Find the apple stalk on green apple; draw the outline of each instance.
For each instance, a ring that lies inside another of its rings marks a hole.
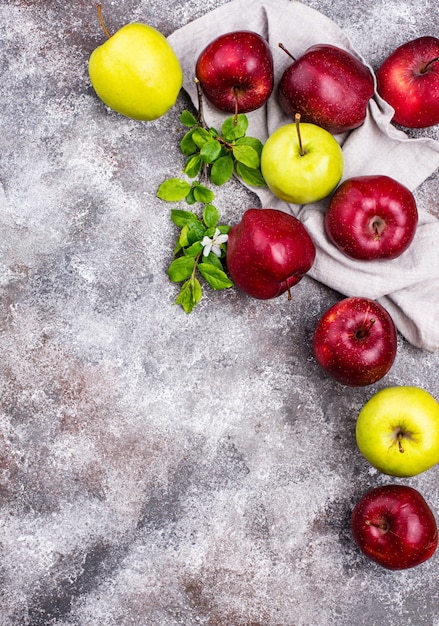
[[[261,156],[261,170],[267,185],[274,195],[287,202],[298,204],[308,204],[323,199],[333,191],[341,179],[344,163],[342,149],[332,134],[317,125],[309,123],[301,123],[301,114],[296,114],[295,123],[285,124],[276,129],[268,138],[264,145]]]
[[[100,99],[111,109],[129,118],[145,121],[152,121],[164,115],[175,103],[183,84],[183,75],[179,60],[164,35],[152,26],[141,23],[128,23],[111,36],[104,23],[101,13],[101,5],[98,5],[98,17],[107,39],[104,43],[93,51],[89,60],[89,74],[92,85]]]
[[[412,477],[429,469],[439,462],[439,403],[427,390],[414,386],[396,386],[384,388],[373,395],[363,407],[358,415],[356,427],[356,439],[360,452],[378,470],[385,474],[400,477]]]

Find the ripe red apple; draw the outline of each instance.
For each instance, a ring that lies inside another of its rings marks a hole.
[[[360,297],[348,297],[334,304],[322,315],[314,331],[312,346],[315,358],[323,369],[338,382],[350,386],[365,386],[374,383],[383,377],[390,369],[396,356],[397,336],[395,325],[389,313],[377,301]]]
[[[368,558],[388,569],[395,570],[405,569],[419,565],[431,557],[437,548],[438,536],[436,520],[429,506],[421,494],[415,489],[405,485],[386,485],[372,489],[358,501],[353,510],[351,520],[351,528],[353,537],[357,545]]]
[[[392,120],[397,124],[410,128],[423,128],[439,124],[439,39],[432,36],[423,36],[408,42],[395,49],[385,60],[376,72],[377,90],[380,96],[392,106],[395,112]]]
[[[363,63],[347,51],[329,44],[318,44],[310,47],[285,70],[281,78],[278,89],[280,105],[286,114],[293,118],[299,112],[303,122],[310,122],[320,126],[332,133],[337,134],[357,128],[364,122],[368,103],[374,92],[374,82],[372,73]]]
[[[254,208],[246,210],[240,222],[232,227],[229,233],[226,260],[229,273],[236,286],[255,298],[264,299],[274,298],[287,291],[290,297],[290,288],[298,282],[312,266],[316,253],[314,243],[303,225],[297,218],[280,210],[267,208],[259,209]]]
[[[325,217],[325,228],[328,236],[335,245],[348,256],[360,260],[385,259],[393,259],[401,255],[409,246],[414,238],[418,221],[418,212],[414,196],[410,190],[394,179],[384,175],[357,176],[346,180],[335,191],[330,201]]]
[[[196,76],[208,100],[218,109],[226,112],[245,113],[255,110],[265,104],[272,92],[274,83],[273,57],[267,41],[257,33],[250,31],[235,31],[221,35],[212,41],[200,54],[196,62]]]

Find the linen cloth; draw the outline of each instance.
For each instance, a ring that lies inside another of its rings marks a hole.
[[[409,249],[395,260],[361,261],[350,259],[336,248],[325,235],[324,215],[329,199],[302,206],[286,203],[278,199],[266,188],[252,188],[261,201],[261,206],[280,209],[298,217],[306,227],[316,246],[316,260],[308,275],[345,296],[368,297],[379,301],[391,314],[400,333],[413,345],[432,352],[439,348],[439,219],[420,209],[416,235]],[[348,37],[338,25],[318,11],[299,2],[287,0],[233,0],[178,29],[168,39],[181,63],[184,75],[183,87],[197,107],[197,94],[194,80],[196,59],[205,46],[221,34],[236,30],[253,30],[267,39],[273,54],[275,73],[275,87],[272,95],[265,106],[247,114],[249,121],[248,135],[257,137],[263,142],[280,125],[294,122],[282,112],[277,99],[277,85],[283,72],[292,60],[278,46],[281,41],[296,59],[310,46],[319,43],[334,44],[354,54],[373,71],[370,66],[353,47]],[[391,124],[393,109],[378,96],[375,89],[375,97],[369,102],[366,120],[361,128],[336,136],[344,152],[344,169],[342,181],[353,176],[379,174],[391,176],[413,191],[439,167],[439,142],[429,138],[410,139],[406,133]],[[220,128],[223,120],[231,115],[216,110],[204,99],[204,117],[209,126]]]

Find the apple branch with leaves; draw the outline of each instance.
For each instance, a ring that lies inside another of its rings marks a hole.
[[[199,203],[203,205],[201,218],[188,209],[171,209],[171,219],[180,230],[174,250],[174,258],[168,269],[168,276],[172,282],[183,283],[175,303],[181,305],[186,313],[190,313],[203,296],[199,275],[215,290],[227,289],[233,286],[225,266],[227,243],[230,226],[219,223],[219,213],[214,204],[215,194],[207,183],[219,186],[224,184],[235,174],[250,186],[266,186],[260,168],[260,157],[263,145],[259,139],[247,136],[248,118],[243,114],[236,114],[224,120],[220,132],[206,124],[204,119],[201,92],[197,81],[199,107],[197,118],[188,110],[182,111],[180,122],[188,129],[180,141],[180,149],[185,158],[183,173],[187,178],[173,177],[162,182],[157,193],[158,198],[168,202],[180,202],[184,200],[189,206]]]

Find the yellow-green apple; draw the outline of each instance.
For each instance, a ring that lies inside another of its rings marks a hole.
[[[401,255],[410,245],[415,235],[418,221],[418,213],[415,198],[409,189],[394,179],[384,175],[356,176],[346,180],[334,191],[325,216],[325,229],[328,236],[335,245],[348,256],[358,260],[393,259]]]
[[[429,392],[416,386],[394,386],[381,389],[368,400],[359,413],[356,426],[356,438],[359,450],[372,466],[386,474],[399,477],[412,477],[427,470],[439,463],[439,403]]]
[[[350,53],[336,46],[327,44],[312,45],[297,60],[281,45],[284,50],[293,58],[293,63],[286,68],[279,83],[278,91],[280,104],[285,113],[294,119],[295,113],[300,113],[304,122],[314,123],[334,134],[345,132],[359,127],[365,120],[368,102],[374,93],[374,81],[372,73],[366,65]]]
[[[308,204],[322,199],[329,195],[339,183],[343,172],[344,162],[342,149],[331,133],[314,124],[300,122],[300,116],[297,114],[295,123],[282,125],[269,136],[263,147],[261,155],[261,170],[267,185],[274,195],[287,202],[298,204]]]
[[[226,112],[245,113],[255,110],[265,104],[272,92],[274,84],[273,57],[268,43],[262,36],[255,32],[243,30],[230,32],[220,35],[206,46],[200,54],[196,62],[196,76],[207,99],[218,109]]]
[[[378,94],[394,108],[393,122],[409,128],[424,128],[439,124],[439,38],[431,36],[422,36],[403,44],[394,50],[384,61],[376,72]]]
[[[397,335],[394,322],[387,310],[376,301],[368,298],[352,297],[342,299],[326,310],[319,320],[314,331],[312,346],[314,355],[318,363],[329,375],[342,384],[350,386],[365,386],[375,383],[386,375],[395,360],[397,348]]]
[[[151,26],[143,23],[130,23],[120,29],[111,37],[101,21],[108,38],[105,42],[93,51],[89,60],[89,76],[96,93],[109,108],[127,117],[139,120],[150,121],[163,116],[175,103],[182,86],[183,78],[180,63],[174,51],[163,34]]]
[[[354,540],[360,549],[369,559],[390,570],[401,570],[417,566],[429,559],[436,551],[438,543],[438,535],[436,519],[430,507],[420,492],[410,486],[398,484],[389,484],[374,488],[362,496],[353,509],[351,519],[351,529]]]
[[[290,288],[301,280],[311,267],[315,258],[315,246],[308,232],[299,220],[293,216],[280,210],[268,208],[252,208],[245,211],[240,222],[232,227],[229,233],[226,258],[227,267],[230,275],[236,286],[251,296],[261,299],[275,298],[285,292],[290,296]]]

